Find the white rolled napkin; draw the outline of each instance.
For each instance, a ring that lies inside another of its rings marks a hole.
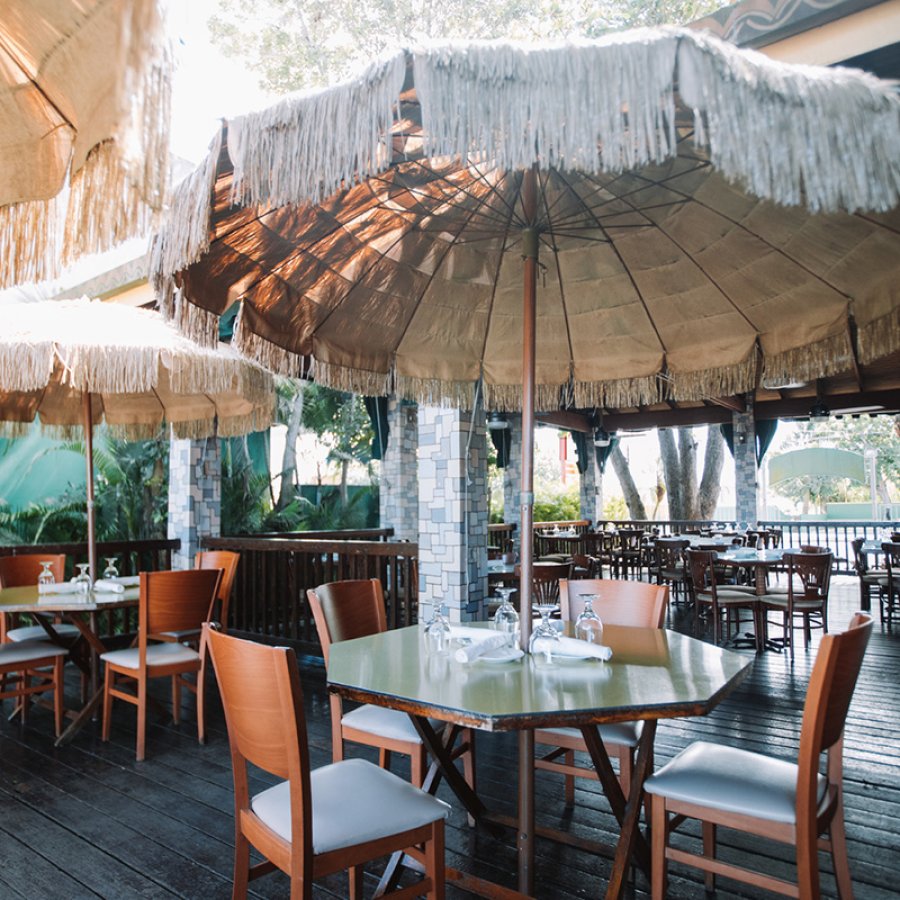
[[[39,595],[50,594],[74,594],[81,593],[78,585],[72,582],[57,582],[59,583],[45,584],[37,584]]]
[[[116,580],[110,579],[99,579],[94,584],[93,589],[95,592],[124,594],[125,587]]]
[[[487,653],[508,645],[508,635],[504,633],[479,629],[480,635],[473,639],[473,643],[462,647],[456,650],[454,657],[457,662],[464,663],[470,663]],[[450,635],[454,638],[458,635]]]
[[[140,581],[140,575],[132,575],[130,576],[121,576],[111,579],[103,579],[104,582],[121,585],[126,587],[139,585]]]
[[[612,652],[610,647],[600,644],[596,644],[583,640],[561,636],[558,643],[553,645],[551,652],[553,656],[578,658],[591,657],[606,661],[611,658]]]

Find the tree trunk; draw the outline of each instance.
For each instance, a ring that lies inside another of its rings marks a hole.
[[[693,429],[683,427],[678,429],[680,479],[682,487],[682,500],[684,508],[684,519],[695,520],[699,518],[697,498],[698,491],[697,484],[697,446],[693,433]]]
[[[302,420],[304,403],[304,388],[299,386],[288,419],[284,453],[282,462],[279,495],[276,507],[279,511],[283,509],[296,497],[296,443],[300,432]]]
[[[340,498],[342,507],[346,507],[349,501],[348,492],[348,475],[350,460],[347,456],[341,459],[340,468]]]
[[[670,429],[659,429],[657,433],[665,483],[668,499],[668,509],[669,519],[680,520],[686,519],[680,460],[673,433]]]
[[[610,456],[615,471],[623,491],[624,497],[629,510],[630,518],[638,520],[646,520],[647,516],[645,508],[631,475],[627,461],[622,453],[621,448],[617,444]]]
[[[724,441],[719,427],[711,424],[708,429],[703,472],[697,499],[697,511],[700,519],[709,519],[713,517],[720,493],[721,483],[721,473],[724,462]]]

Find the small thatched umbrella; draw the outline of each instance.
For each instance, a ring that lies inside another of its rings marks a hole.
[[[104,421],[113,435],[133,440],[157,437],[165,421],[176,437],[233,436],[267,428],[273,422],[275,394],[271,375],[224,344],[215,349],[201,347],[180,334],[156,312],[84,299],[4,306],[4,326],[0,339],[0,417],[7,437],[25,431],[37,416],[47,433],[68,438],[85,435],[87,462],[87,500],[89,561],[93,577],[96,567],[92,449],[92,427]]]
[[[163,46],[162,17],[158,0],[4,0],[0,23],[0,287],[54,277],[62,265],[81,254],[104,250],[130,236],[146,233],[152,213],[162,207],[168,167],[168,74]]]

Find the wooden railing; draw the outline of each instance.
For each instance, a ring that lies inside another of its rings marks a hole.
[[[414,624],[417,620],[418,591],[417,578],[418,544],[406,542],[236,537],[203,539],[203,549],[232,550],[241,554],[230,605],[229,628],[265,639],[295,641],[305,652],[322,655],[306,594],[307,590],[332,581],[351,579],[378,578],[384,589],[389,628]]]
[[[282,538],[305,539],[344,540],[379,541],[388,541],[394,534],[394,527],[378,528],[310,531],[254,533],[252,538]]]
[[[494,523],[488,525],[488,547],[503,552],[507,551],[513,539],[517,527],[515,523]]]

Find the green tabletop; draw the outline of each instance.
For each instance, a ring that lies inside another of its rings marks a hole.
[[[580,660],[546,662],[529,656],[513,662],[493,663],[482,660],[468,664],[458,663],[450,654],[429,655],[420,625],[332,644],[328,669],[329,687],[352,699],[395,708],[490,731],[499,731],[705,714],[739,683],[753,659],[671,631],[646,628],[605,627],[602,641],[614,651],[610,661]]]

